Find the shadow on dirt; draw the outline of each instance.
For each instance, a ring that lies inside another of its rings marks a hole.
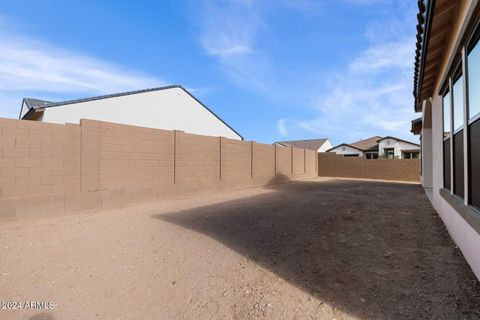
[[[42,312],[32,316],[29,318],[27,319],[30,320],[54,320],[54,318],[51,314],[46,312]]]
[[[342,180],[296,182],[268,186],[276,192],[173,213],[156,215],[154,217],[210,236],[314,296],[349,314],[367,319],[407,319],[448,318],[477,319],[480,315],[478,308],[480,304],[479,288],[472,273],[451,241],[439,218],[434,212],[420,186],[416,185],[366,181]]]

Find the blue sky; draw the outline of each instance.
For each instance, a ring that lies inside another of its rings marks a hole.
[[[276,141],[328,137],[335,144],[354,141],[374,135],[390,135],[416,141],[409,131],[411,119],[417,117],[413,112],[412,84],[417,2],[409,0],[228,0],[100,1],[0,0],[0,117],[18,117],[22,97],[31,97],[57,101],[179,83],[188,89],[247,139],[268,143]]]

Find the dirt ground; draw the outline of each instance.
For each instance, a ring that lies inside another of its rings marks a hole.
[[[106,212],[0,223],[0,301],[20,302],[22,309],[0,311],[0,319],[254,319],[480,319],[480,286],[418,185],[382,182],[324,179],[315,179],[260,189],[253,189],[168,200],[146,206]],[[43,309],[26,309],[35,305],[26,301],[44,302]]]

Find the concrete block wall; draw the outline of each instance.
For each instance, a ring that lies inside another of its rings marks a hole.
[[[220,138],[221,145],[220,146],[221,153],[220,170],[221,177],[220,178],[224,187],[238,187],[247,186],[252,184],[253,173],[252,158],[253,146],[251,142],[247,142],[228,139]]]
[[[345,157],[342,155],[338,155],[334,153],[327,153],[323,154],[319,154],[318,159],[318,172],[319,176],[339,177],[352,178],[365,178],[365,167],[366,163],[365,158],[351,157]]]
[[[312,150],[305,150],[305,158],[306,174],[310,176],[311,175],[317,175],[318,173],[318,163],[317,165],[318,160],[317,156],[318,154],[316,151]]]
[[[80,125],[62,125],[6,119],[0,119],[0,146],[1,150],[0,163],[0,198],[13,198],[35,196],[43,196],[57,194],[80,192]]]
[[[293,172],[292,167],[293,150],[294,148],[275,145],[276,155],[275,159],[276,161],[276,167],[275,165],[277,175],[287,176],[291,176]]]
[[[255,185],[264,185],[268,183],[274,179],[276,175],[276,148],[274,145],[270,145],[253,143],[253,177]]]
[[[306,150],[305,149],[301,149],[293,148],[292,167],[292,174],[294,177],[299,176],[306,174],[305,154]]]
[[[190,134],[179,131],[166,131],[83,119],[79,125],[70,124],[62,125],[0,118],[0,219],[27,216],[51,215],[106,208],[117,208],[144,201],[151,201],[166,197],[209,190],[233,189],[279,182],[276,178],[281,176],[282,180],[316,176],[316,151],[246,142],[217,137],[210,137]]]
[[[181,185],[186,192],[193,192],[216,188],[219,184],[220,178],[220,150],[221,138],[195,135],[177,131],[176,136],[175,161],[175,184]]]
[[[420,180],[420,159],[394,159],[393,163],[386,159],[379,159],[372,162],[367,161],[366,172],[366,179],[384,179],[384,177],[388,177],[387,181],[388,180],[410,181],[419,182]]]
[[[332,153],[318,154],[318,176],[335,177],[386,180],[416,182],[420,181],[420,159],[368,159],[361,157],[346,157]]]

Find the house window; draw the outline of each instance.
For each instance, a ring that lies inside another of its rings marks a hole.
[[[403,159],[418,159],[419,157],[419,153],[417,152],[410,152],[406,151],[408,152],[403,152]]]
[[[451,183],[450,164],[451,160],[450,157],[451,151],[450,153],[451,120],[451,99],[450,94],[448,91],[443,97],[443,161],[444,167],[443,173],[444,179],[444,188],[451,189]]]
[[[467,63],[468,61],[468,110],[469,120],[468,124],[469,142],[468,158],[469,162],[469,201],[471,205],[477,208],[480,208],[480,91],[478,87],[480,83],[480,46],[478,42],[473,44],[473,47],[468,54]]]
[[[384,148],[384,153],[386,158],[389,159],[394,159],[394,148]]]
[[[480,83],[480,45],[475,45],[468,55],[468,77],[469,89],[468,93],[469,101],[469,120],[473,120],[480,115],[480,90],[478,90],[478,86]]]
[[[464,153],[463,138],[464,116],[463,107],[464,109],[463,101],[464,103],[463,94],[463,77],[460,75],[453,85],[453,122],[454,126],[453,145],[453,179],[454,177],[453,188],[455,194],[461,197],[464,197]]]

